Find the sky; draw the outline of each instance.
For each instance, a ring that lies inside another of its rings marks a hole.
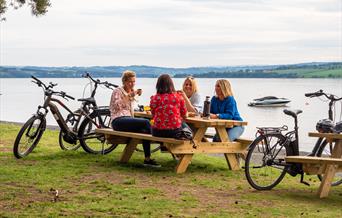
[[[342,0],[182,0],[50,0],[52,5],[46,15],[38,18],[32,16],[29,7],[24,7],[17,10],[7,9],[5,22],[0,22],[0,66],[109,66],[146,65],[166,67],[188,67],[286,64],[322,61],[342,61]]]

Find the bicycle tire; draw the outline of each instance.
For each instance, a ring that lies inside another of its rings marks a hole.
[[[329,157],[331,156],[331,152],[333,148],[333,147],[329,142],[328,144],[327,140],[323,140],[317,152],[317,157],[325,157],[323,156]],[[342,173],[340,172],[341,173],[336,173],[334,179],[333,177],[333,182],[330,184],[333,186],[337,186],[341,184],[342,184]],[[319,174],[318,173],[318,177],[322,182],[323,176],[324,175]]]
[[[18,134],[15,140],[13,150],[14,156],[19,159],[24,157],[31,153],[35,147],[36,147],[39,142],[46,127],[46,122],[45,118],[38,115],[34,115],[23,125]],[[23,146],[24,150],[22,151]],[[38,121],[38,123],[34,122]]]
[[[81,148],[80,142],[79,144],[77,140],[76,143],[77,144],[70,143],[64,140],[64,137],[63,137],[65,133],[62,131],[60,131],[59,134],[59,146],[60,146],[62,150],[67,150],[65,151],[71,150],[69,151],[73,150],[77,150],[80,146]]]
[[[77,139],[76,144],[72,143],[70,143],[64,140],[64,138],[65,132],[64,132],[61,130],[60,129],[59,136],[59,146],[60,146],[62,150],[76,150],[81,146],[78,140]],[[71,127],[69,127],[71,131],[77,132],[76,133],[76,134],[78,133],[79,125],[80,122],[78,121],[76,121],[74,125]],[[65,121],[66,125],[67,124],[70,122],[69,115],[68,117]],[[81,120],[83,116],[81,116],[77,119]]]
[[[104,128],[110,128],[110,110],[98,110],[90,114],[88,118],[84,119],[79,129],[78,135],[80,144],[84,150],[88,153],[93,154],[108,154],[116,148],[118,144],[107,144],[105,138],[104,134],[96,133],[95,129],[99,127]]]
[[[254,140],[249,147],[247,155],[245,162],[245,174],[248,182],[254,189],[259,190],[270,190],[280,183],[284,177],[288,168],[285,164],[284,158],[286,154],[286,150],[284,146],[286,139],[283,135],[279,134],[275,134],[269,133],[270,134],[260,135]]]

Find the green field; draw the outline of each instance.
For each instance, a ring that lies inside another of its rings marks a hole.
[[[303,78],[342,78],[342,65],[340,68],[334,69],[313,69],[315,68],[309,69],[297,69],[283,70],[279,70],[271,71],[281,74],[287,74],[294,73],[298,75],[298,77]]]
[[[299,177],[287,176],[274,190],[262,192],[253,190],[246,181],[243,170],[237,171],[228,171],[224,157],[200,155],[195,156],[186,173],[178,175],[173,172],[176,162],[170,154],[157,152],[152,156],[163,166],[159,169],[147,168],[142,165],[143,154],[139,152],[134,153],[131,161],[127,164],[121,164],[117,162],[122,150],[122,145],[106,156],[96,156],[88,154],[81,150],[77,151],[62,151],[58,145],[58,132],[47,130],[37,148],[28,157],[18,160],[14,158],[12,151],[13,141],[20,127],[15,125],[0,123],[0,217],[15,217],[19,216],[42,217],[70,216],[75,217],[340,217],[342,202],[342,186],[333,187],[329,197],[325,199],[319,199],[316,194],[319,183],[315,176],[304,178],[312,185],[308,187],[299,183]],[[54,195],[58,189],[59,196]]]

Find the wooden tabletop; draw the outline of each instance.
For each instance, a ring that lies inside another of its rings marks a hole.
[[[247,122],[243,121],[230,120],[222,119],[204,119],[200,117],[189,117],[184,120],[188,123],[191,123],[197,126],[214,127],[224,126],[225,127],[240,126],[244,126],[248,124]],[[137,117],[152,118],[152,115],[145,112],[135,112],[134,114],[136,118]]]
[[[335,140],[338,139],[342,139],[342,134],[334,133],[322,133],[314,132],[310,132],[308,135],[311,137],[318,137],[322,138],[335,139]]]

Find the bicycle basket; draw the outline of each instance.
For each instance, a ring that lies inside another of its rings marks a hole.
[[[316,130],[321,133],[329,133],[333,132],[334,125],[332,120],[328,119],[321,119],[323,120],[319,120],[316,125]]]

